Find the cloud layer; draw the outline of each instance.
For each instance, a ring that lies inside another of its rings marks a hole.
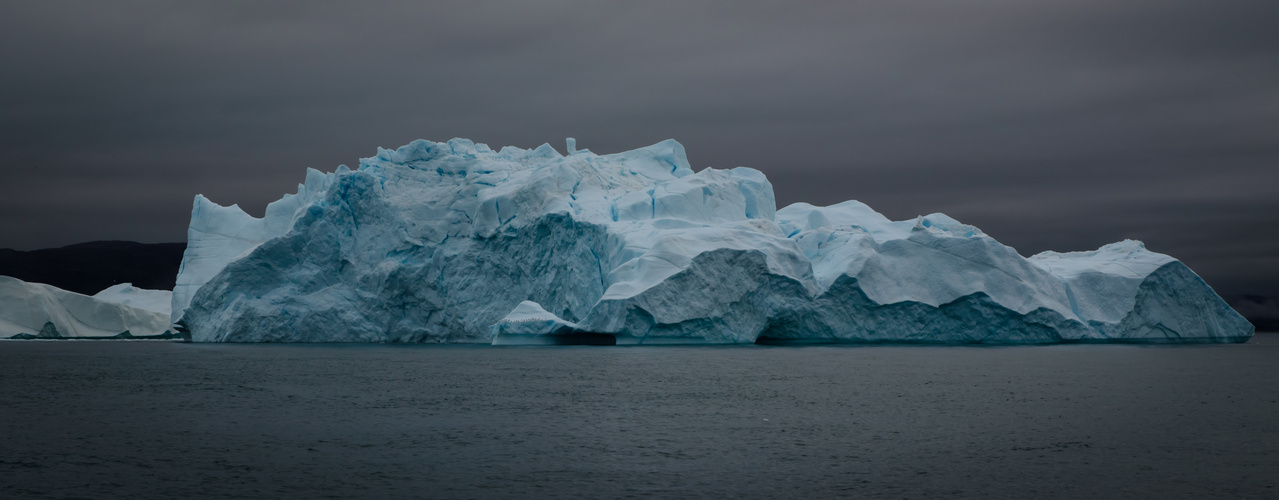
[[[1272,1],[933,1],[909,2],[445,2],[415,6],[306,2],[94,2],[5,2],[0,10],[0,170],[0,247],[31,249],[99,239],[182,241],[194,193],[256,212],[301,181],[305,166],[327,170],[417,138],[444,140],[458,135],[496,146],[562,145],[566,135],[598,153],[631,149],[672,137],[685,143],[695,168],[750,166],[769,174],[781,204],[802,201],[823,204],[858,198],[895,219],[940,211],[972,224],[1028,255],[1047,249],[1082,250],[1127,237],[1182,259],[1222,293],[1279,293],[1279,29],[1279,4]]]

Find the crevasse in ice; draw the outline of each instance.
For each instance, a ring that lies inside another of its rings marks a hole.
[[[1179,260],[1146,250],[1139,241],[1123,241],[1091,252],[1043,253],[1027,259],[976,229],[940,213],[894,222],[855,200],[823,208],[802,203],[776,209],[771,185],[762,173],[749,168],[692,170],[680,143],[670,140],[624,153],[597,156],[569,141],[567,157],[547,145],[528,150],[508,146],[498,151],[462,138],[441,143],[419,140],[395,150],[380,149],[353,171],[341,166],[333,174],[310,170],[297,193],[271,204],[262,219],[196,196],[187,249],[172,301],[172,319],[188,327],[195,341],[404,342],[475,342],[509,344],[597,343],[602,337],[616,344],[799,342],[1042,343],[1072,341],[1244,341],[1253,329]]]

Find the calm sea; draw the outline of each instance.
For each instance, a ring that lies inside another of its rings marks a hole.
[[[0,341],[0,498],[881,498],[974,497],[1279,498],[1279,335],[1263,333],[1247,344],[1180,346],[1083,345],[991,348],[898,346],[720,347],[520,347],[353,345],[209,345],[162,342]]]

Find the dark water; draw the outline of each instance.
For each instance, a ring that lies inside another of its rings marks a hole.
[[[201,345],[160,342],[0,342],[0,498],[337,498],[364,497],[488,498],[671,498],[980,497],[1279,498],[1279,336],[1266,334],[1244,345],[1160,346],[1089,345],[997,348],[939,347],[563,347],[541,348],[248,345]]]

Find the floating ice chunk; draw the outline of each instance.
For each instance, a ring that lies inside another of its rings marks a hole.
[[[612,337],[586,335],[574,331],[575,324],[566,321],[542,308],[537,302],[523,301],[513,310],[490,328],[493,338],[492,345],[557,345],[589,343],[603,343],[612,344]],[[597,342],[586,342],[593,339]]]
[[[78,338],[147,337],[168,336],[170,323],[167,312],[155,311],[67,291],[46,284],[30,283],[0,275],[0,338]],[[118,290],[111,293],[118,297],[121,293],[136,298],[141,295],[144,302],[155,302],[153,297]]]

